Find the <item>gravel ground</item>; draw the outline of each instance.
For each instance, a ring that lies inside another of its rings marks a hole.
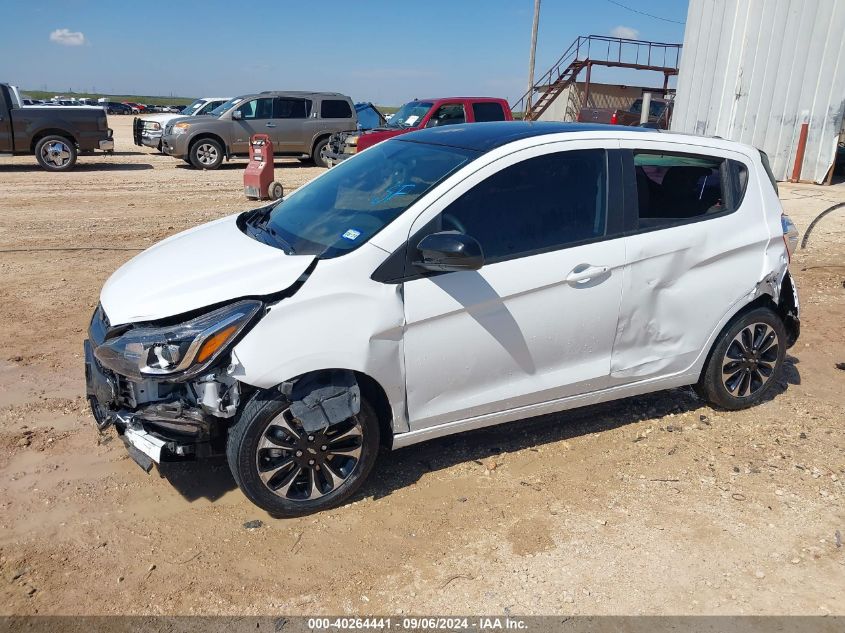
[[[133,252],[182,229],[253,206],[242,196],[241,161],[214,172],[196,172],[179,161],[131,145],[131,117],[111,117],[117,140],[116,155],[83,157],[71,174],[47,174],[29,156],[0,161],[0,322],[4,326],[0,386],[0,614],[295,614],[299,613],[464,614],[844,614],[845,569],[843,483],[845,476],[845,372],[834,367],[845,359],[845,212],[823,220],[792,264],[802,298],[802,338],[789,354],[785,379],[770,402],[735,414],[712,410],[686,388],[526,421],[434,441],[384,456],[362,494],[345,507],[306,518],[275,521],[249,503],[236,488],[224,462],[174,466],[146,475],[129,459],[119,439],[97,436],[83,396],[82,342],[101,284]],[[785,205],[802,232],[821,209],[845,199],[845,187],[780,186]],[[289,160],[276,165],[286,191],[299,186],[321,171]],[[104,246],[115,250],[53,250]]]

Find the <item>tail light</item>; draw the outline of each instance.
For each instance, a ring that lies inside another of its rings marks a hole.
[[[618,124],[618,116],[617,112],[613,112],[610,118],[610,124],[614,125]]]
[[[790,261],[793,254],[797,247],[799,239],[799,234],[795,225],[792,221],[786,214],[781,214],[781,224],[783,232],[783,237]]]

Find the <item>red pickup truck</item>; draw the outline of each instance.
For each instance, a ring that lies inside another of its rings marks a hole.
[[[485,97],[452,97],[450,98],[416,99],[405,104],[396,113],[392,115],[384,126],[366,131],[359,130],[342,132],[331,137],[325,151],[324,156],[330,167],[358,152],[387,139],[420,129],[455,124],[513,120],[508,102],[504,99]]]
[[[578,112],[577,122],[613,124],[627,126],[639,126],[641,118],[643,99],[636,99],[628,110],[609,108],[583,108]],[[643,126],[652,128],[667,129],[671,118],[673,102],[661,99],[651,99],[647,121]]]

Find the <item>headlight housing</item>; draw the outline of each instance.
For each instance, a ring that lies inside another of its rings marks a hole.
[[[186,122],[181,122],[175,124],[172,129],[172,133],[175,135],[183,134],[187,132],[190,124]]]
[[[194,377],[204,371],[216,361],[221,355],[256,318],[262,307],[262,302],[255,300],[245,300],[221,308],[179,324],[158,327],[145,325],[132,328],[120,335],[106,340],[93,351],[101,364],[120,375],[138,379],[157,378],[168,380],[178,378],[182,380]]]
[[[157,122],[145,122],[145,128],[149,130],[156,131],[162,130],[161,129],[161,124]]]

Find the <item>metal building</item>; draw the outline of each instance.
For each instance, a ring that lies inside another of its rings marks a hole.
[[[768,153],[775,177],[779,180],[789,179],[793,172],[802,123],[809,123],[800,179],[820,183],[827,180],[834,164],[845,108],[845,0],[690,0],[671,129],[680,131],[727,138],[756,146]]]

